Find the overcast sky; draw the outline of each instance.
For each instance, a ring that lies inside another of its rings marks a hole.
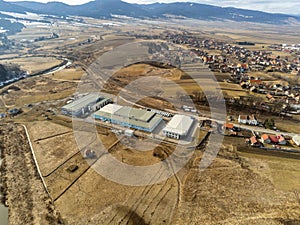
[[[231,6],[239,8],[244,8],[249,9],[260,10],[270,12],[275,12],[291,14],[300,14],[300,0],[244,0],[123,0],[131,3],[145,3],[145,4],[157,2],[194,2],[203,3],[221,6]],[[91,1],[89,0],[61,0],[59,1],[74,5],[78,4],[82,4]],[[47,2],[50,0],[34,0],[41,2]],[[23,0],[5,0],[8,1],[25,1]],[[55,0],[58,1],[60,0]]]

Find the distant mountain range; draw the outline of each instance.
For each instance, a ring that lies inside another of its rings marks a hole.
[[[166,18],[170,16],[174,16],[205,20],[228,20],[242,22],[251,22],[273,24],[287,24],[296,21],[300,22],[300,18],[298,16],[294,16],[282,14],[275,14],[252,10],[239,9],[230,7],[221,7],[203,4],[193,3],[157,3],[145,5],[146,4],[132,4],[118,0],[96,0],[85,4],[72,6],[60,2],[40,3],[27,1],[19,2],[6,2],[0,0],[0,10],[5,11],[21,13],[29,12],[41,14],[65,16],[84,16],[98,18],[109,18],[113,15],[120,15],[138,18]]]

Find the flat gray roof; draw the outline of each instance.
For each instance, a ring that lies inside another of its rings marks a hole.
[[[99,94],[93,93],[85,96],[76,100],[69,104],[61,108],[65,110],[75,111],[80,110],[88,105],[93,103],[97,101],[100,98],[102,98]],[[103,97],[105,101],[106,98]]]
[[[156,113],[149,111],[147,111],[142,109],[132,108],[127,106],[123,106],[125,107],[120,108],[114,115],[126,117],[133,119],[134,119],[138,120],[142,122],[146,122],[150,120],[151,118],[155,116]]]

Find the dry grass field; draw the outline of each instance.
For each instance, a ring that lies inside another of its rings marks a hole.
[[[109,223],[116,224],[120,223],[135,224],[170,224],[172,215],[176,204],[177,189],[178,185],[175,179],[173,178],[164,183],[143,187],[133,187],[120,185],[110,181],[102,177],[91,168],[85,175],[78,180],[77,184],[71,187],[56,203],[62,214],[66,216],[71,224],[82,224],[86,223],[97,224],[105,224]],[[83,207],[85,210],[81,210]]]
[[[214,162],[208,169],[201,173],[196,168],[190,172],[184,186],[184,195],[181,206],[178,213],[175,224],[185,224],[187,220],[189,224],[198,224],[200,221],[206,224],[281,224],[279,218],[287,221],[295,224],[299,223],[298,217],[299,205],[297,198],[293,192],[283,192],[274,188],[273,184],[263,176],[250,168],[244,167],[248,164],[242,161],[242,165],[234,161],[222,158],[218,158]]]
[[[224,94],[225,94],[229,97],[233,98],[240,97],[248,96],[247,90],[243,89],[242,88],[239,84],[235,84],[224,82],[219,82],[220,87]]]
[[[295,121],[279,120],[277,117],[276,120],[276,126],[277,126],[279,130],[292,132],[295,133],[299,133],[299,125]]]
[[[298,41],[296,37],[292,35],[293,31],[289,30],[286,31],[286,34],[282,34],[280,30],[276,30],[276,28],[272,28],[274,29],[273,31],[271,27],[270,30],[263,30],[266,29],[262,26],[261,28],[257,27],[258,29],[254,32],[250,30],[240,30],[242,31],[236,30],[235,32],[231,30],[226,30],[226,29],[219,33],[214,33],[217,35],[226,36],[234,40],[235,41],[244,41],[253,42],[259,44],[257,47],[262,46],[266,46],[276,43],[282,44],[283,43],[292,43],[290,44],[297,43],[297,40]]]
[[[29,72],[31,74],[37,73],[53,67],[58,65],[62,63],[62,61],[52,57],[27,57],[25,58],[19,58],[8,60],[0,60],[0,63],[11,63],[15,64],[20,65],[22,69]]]
[[[16,86],[20,88],[20,90],[16,91],[9,92],[8,94],[4,94],[2,98],[6,105],[13,107],[14,106],[21,107],[27,104],[37,103],[45,101],[58,100],[66,98],[72,95],[76,90],[77,84],[72,82],[62,81],[57,81],[46,77],[38,76],[40,77],[29,78],[24,81],[19,82]]]
[[[73,132],[68,128],[63,126],[57,125],[51,122],[47,121],[42,121],[44,122],[33,122],[28,124],[27,127],[30,134],[31,140],[34,142],[38,142],[36,141],[46,139],[49,137],[57,136],[68,133]]]
[[[32,138],[32,144],[39,162],[40,168],[43,175],[46,175],[50,173],[66,159],[78,151],[76,143],[74,139],[72,130],[52,123],[46,122],[36,122],[38,123],[29,124],[28,129],[29,133]],[[35,134],[41,134],[36,136]]]
[[[17,34],[18,35],[13,35],[9,36],[9,38],[15,40],[19,41],[24,42],[32,41],[40,37],[50,37],[51,35],[51,31],[50,31],[48,26],[46,25],[43,27],[38,28],[36,27],[28,27],[24,29],[23,30],[22,32]]]
[[[70,81],[79,82],[82,77],[85,73],[81,68],[71,68],[69,69],[65,69],[63,70],[50,75],[48,75],[48,77],[54,80],[61,81]]]
[[[278,81],[277,79],[272,76],[273,75],[269,73],[259,72],[249,72],[249,76],[258,77],[262,79],[264,81]]]
[[[15,58],[19,56],[18,54],[3,54],[0,56],[0,60],[2,60],[8,58]]]
[[[271,156],[261,156],[263,155],[258,156],[254,154],[246,153],[241,153],[241,155],[248,163],[251,169],[252,169],[259,174],[268,178],[272,183],[276,189],[284,191],[291,192],[300,193],[300,185],[299,181],[300,177],[300,169],[299,160],[295,159],[290,159]]]

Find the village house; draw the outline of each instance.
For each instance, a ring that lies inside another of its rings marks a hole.
[[[271,94],[267,94],[266,97],[269,101],[274,101],[275,99]]]
[[[269,136],[270,139],[273,144],[286,145],[287,143],[286,139],[281,135],[276,135],[278,136],[272,135]]]
[[[250,139],[250,143],[252,147],[257,147],[258,148],[262,146],[262,143],[259,142],[255,136],[252,136]]]
[[[223,129],[226,130],[233,130],[234,126],[235,125],[230,123],[226,123],[223,125]]]
[[[257,126],[259,125],[259,123],[255,116],[253,115],[239,115],[238,120],[239,123],[248,125]]]
[[[270,135],[269,137],[272,143],[274,144],[278,144],[279,142],[278,138],[274,135]]]
[[[270,144],[271,142],[271,141],[268,134],[263,134],[261,137],[261,142],[266,144]]]
[[[277,135],[279,145],[286,145],[287,143],[286,139],[281,135],[279,135],[278,137]]]

